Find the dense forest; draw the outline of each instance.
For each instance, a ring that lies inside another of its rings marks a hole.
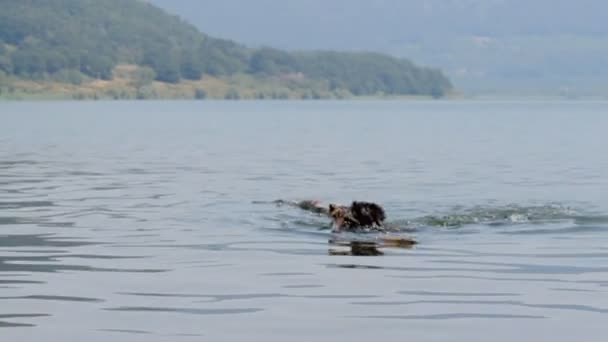
[[[345,90],[356,96],[380,94],[442,96],[452,88],[450,81],[438,70],[418,67],[408,60],[373,53],[317,51],[311,52],[288,52],[270,48],[251,49],[231,41],[209,37],[191,25],[144,1],[127,0],[0,0],[0,81],[9,77],[27,80],[51,81],[78,84],[91,80],[112,80],[117,65],[141,65],[140,77],[171,84],[187,80],[199,80],[208,76],[220,78],[244,74],[260,79],[283,77],[292,80],[307,79],[326,83],[331,90]]]

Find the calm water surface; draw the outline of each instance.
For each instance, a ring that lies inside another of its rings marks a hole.
[[[7,341],[316,341],[384,339],[423,341],[511,341],[515,340],[604,341],[608,328],[608,142],[608,103],[576,102],[149,102],[141,103],[0,103],[0,336]],[[330,251],[348,248],[329,244],[329,239],[374,239],[378,236],[333,236],[327,219],[286,206],[277,206],[271,201],[309,199],[344,203],[356,199],[383,203],[390,221],[403,229],[396,234],[415,238],[421,243],[412,249],[383,248],[383,257],[333,256]]]

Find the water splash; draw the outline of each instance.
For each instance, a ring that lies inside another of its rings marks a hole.
[[[580,218],[591,218],[591,216],[584,216],[577,210],[568,206],[556,205],[526,206],[522,206],[515,204],[489,207],[477,206],[469,209],[463,208],[458,209],[446,214],[432,215],[428,215],[407,220],[396,221],[391,223],[395,225],[415,228],[432,227],[457,228],[469,225],[478,225],[501,226],[524,224],[539,224],[556,222],[561,221],[573,221]]]

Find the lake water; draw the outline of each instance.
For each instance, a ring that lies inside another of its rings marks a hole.
[[[608,102],[371,102],[180,102],[0,103],[0,335],[3,341],[334,341],[338,340],[489,341],[604,341],[608,328],[608,186]],[[420,243],[412,249],[382,248],[383,256],[337,256],[329,251],[349,249],[328,243],[330,239],[377,239],[375,234],[333,236],[328,219],[291,207],[272,204],[276,199],[348,203],[354,199],[381,202],[390,222],[403,228],[395,235],[415,238]]]

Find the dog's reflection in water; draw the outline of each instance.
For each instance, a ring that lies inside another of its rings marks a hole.
[[[329,240],[330,245],[349,248],[346,250],[339,250],[331,248],[328,250],[329,255],[342,256],[381,256],[385,253],[379,249],[382,248],[394,248],[411,249],[417,244],[415,240],[404,238],[398,238],[382,238],[377,241],[345,241]]]

